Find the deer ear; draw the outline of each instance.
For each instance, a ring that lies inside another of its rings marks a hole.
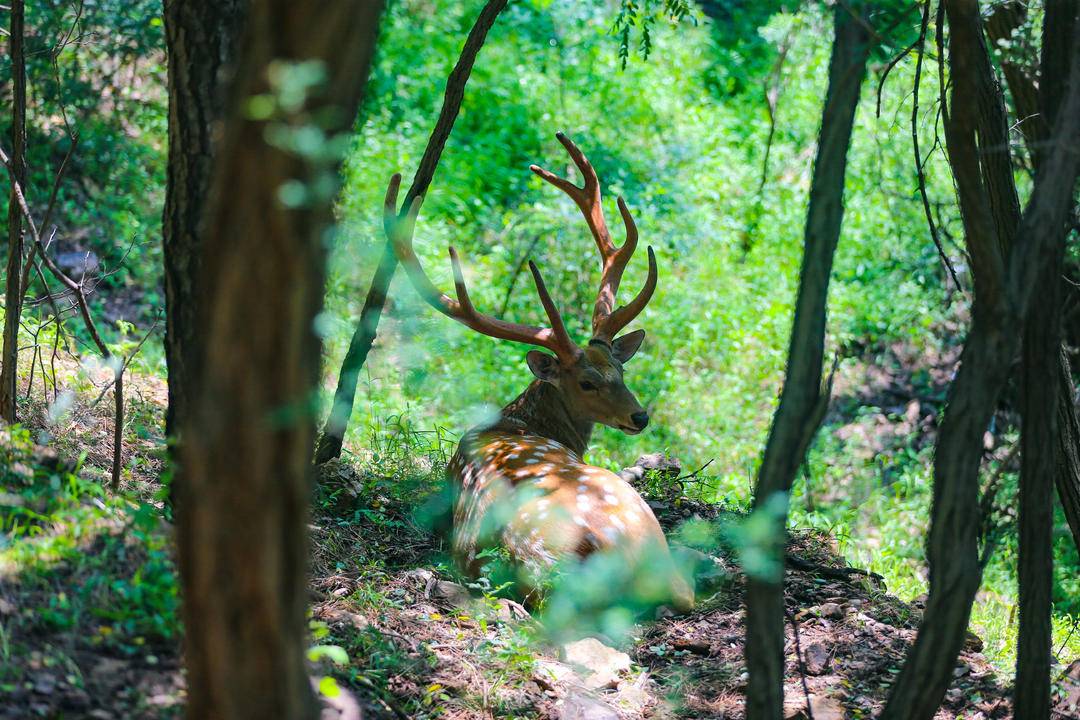
[[[557,359],[545,353],[534,350],[528,352],[526,358],[529,367],[534,376],[543,381],[549,382],[553,382],[557,379],[558,373],[558,363]]]
[[[621,363],[625,363],[634,356],[639,349],[645,337],[645,331],[640,329],[624,335],[614,340],[612,344],[612,355]]]

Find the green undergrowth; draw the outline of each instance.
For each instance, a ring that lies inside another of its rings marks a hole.
[[[159,653],[174,654],[180,631],[178,585],[167,534],[160,519],[160,508],[136,498],[106,492],[98,482],[85,479],[78,464],[70,466],[33,442],[29,431],[16,425],[0,431],[0,596],[6,604],[0,620],[2,630],[0,682],[5,693],[13,690],[29,667],[28,656],[44,647],[64,661],[85,652],[113,654],[155,665]]]

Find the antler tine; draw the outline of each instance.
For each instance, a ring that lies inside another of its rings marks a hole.
[[[649,265],[648,275],[644,285],[631,302],[615,310],[598,322],[594,319],[593,337],[609,344],[613,341],[615,335],[627,325],[644,310],[650,300],[656,288],[658,273],[655,255],[652,247],[648,245],[647,249]]]
[[[476,331],[492,337],[534,345],[549,349],[561,359],[573,360],[579,351],[569,337],[561,317],[548,292],[537,268],[530,262],[539,296],[553,328],[546,328],[504,321],[484,314],[476,310],[469,296],[457,251],[451,246],[449,252],[454,277],[456,300],[438,290],[421,266],[413,248],[414,229],[422,198],[415,199],[404,217],[396,213],[397,196],[401,179],[400,174],[395,174],[389,183],[384,203],[384,228],[391,241],[396,256],[404,268],[411,282],[421,296],[438,311]]]
[[[571,139],[562,132],[557,132],[556,137],[567,151],[582,175],[584,186],[580,187],[536,165],[531,165],[529,169],[546,181],[563,191],[576,203],[583,214],[604,260],[617,250],[611,239],[602,208],[602,198],[599,180],[593,167],[586,157]]]
[[[626,239],[621,247],[614,247],[603,212],[600,184],[594,169],[584,154],[569,137],[559,131],[556,136],[582,174],[584,186],[580,187],[535,165],[529,166],[533,172],[568,195],[579,207],[593,235],[601,255],[602,265],[602,276],[594,307],[592,322],[594,338],[611,342],[615,333],[641,312],[655,288],[655,261],[650,251],[650,278],[643,289],[629,305],[619,309],[620,315],[613,324],[609,319],[613,313],[616,295],[625,269],[636,249],[638,240],[638,229],[626,204],[620,196],[617,203],[626,231]],[[623,312],[635,308],[632,314]],[[609,332],[609,328],[616,325],[616,329]]]

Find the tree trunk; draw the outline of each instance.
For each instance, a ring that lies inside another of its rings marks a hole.
[[[177,537],[183,589],[189,719],[208,720],[316,717],[305,665],[307,524],[311,486],[310,452],[314,434],[320,343],[313,323],[323,304],[326,243],[332,232],[332,204],[339,177],[341,138],[352,129],[374,48],[381,3],[370,0],[328,0],[320,3],[256,0],[250,4],[247,35],[227,105],[223,137],[213,159],[211,190],[203,219],[197,328],[204,340],[183,432]],[[293,142],[299,133],[321,132],[326,142],[317,147]]]
[[[1021,378],[1021,468],[1019,488],[1019,537],[1018,560],[1019,618],[1014,712],[1017,720],[1046,720],[1050,715],[1050,683],[1052,630],[1051,623],[1053,572],[1054,481],[1060,448],[1058,407],[1063,403],[1060,383],[1053,381],[1060,371],[1061,323],[1060,282],[1064,256],[1065,234],[1063,225],[1055,252],[1043,262],[1039,277],[1040,292],[1032,303],[1024,323]]]
[[[1065,244],[1068,231],[1063,222],[1053,251],[1041,262],[1037,284],[1041,289],[1028,311],[1024,328],[1021,379],[1021,427],[1022,461],[1019,491],[1019,552],[1018,557],[1019,621],[1014,710],[1016,720],[1042,720],[1049,717],[1051,696],[1054,482],[1070,478],[1062,475],[1061,453],[1068,452],[1063,444],[1069,432],[1061,433],[1059,409],[1073,402],[1070,384],[1053,381],[1068,369],[1061,347],[1061,290]],[[1041,143],[1056,120],[1064,88],[1063,83],[1069,76],[1069,52],[1078,4],[1070,1],[1048,3],[1046,9],[1041,77],[1047,78],[1041,89],[1039,123],[1034,132],[1037,168],[1045,166],[1048,156]],[[1063,504],[1070,498],[1067,486],[1061,496]]]
[[[14,182],[12,183],[9,200],[8,217],[8,251],[5,294],[5,317],[2,352],[0,359],[0,418],[9,423],[16,422],[18,339],[24,289],[21,282],[24,247],[22,212],[17,199]],[[25,0],[13,0],[10,11],[9,37],[12,77],[12,151],[10,159],[12,174],[20,186],[25,187],[27,174],[25,155],[26,127],[26,75],[24,43]]]
[[[164,21],[168,51],[169,151],[162,229],[166,323],[165,346],[168,375],[168,403],[166,415],[166,435],[175,442],[189,405],[196,362],[203,350],[197,329],[198,283],[200,276],[201,231],[199,225],[208,195],[213,159],[214,143],[225,109],[225,90],[242,36],[246,3],[239,0],[165,0]]]
[[[747,613],[746,660],[750,676],[747,692],[747,720],[774,720],[782,717],[784,664],[783,547],[786,534],[786,500],[798,468],[821,421],[828,402],[827,393],[821,392],[828,288],[833,259],[841,228],[846,163],[854,119],[869,51],[869,35],[863,23],[839,5],[834,11],[834,40],[805,230],[805,245],[784,387],[765,450],[754,498],[755,511],[768,512],[774,523],[771,554],[780,569],[772,576],[749,574],[745,601]],[[783,497],[782,511],[776,512],[775,497]]]
[[[1074,40],[1077,9],[1080,5],[1077,0],[1052,0],[1046,4],[1043,32],[1044,64],[1063,68],[1037,85],[1030,69],[1003,61],[1002,67],[1014,104],[1016,120],[1023,134],[1033,165],[1037,168],[1045,157],[1044,144],[1052,126],[1056,105],[1060,100],[1066,75],[1070,43]],[[1058,400],[1071,406],[1060,410],[1059,442],[1060,446],[1055,482],[1058,497],[1069,524],[1075,546],[1080,552],[1080,420],[1077,416],[1075,390],[1071,375],[1062,376],[1062,390]],[[986,23],[987,34],[993,42],[1010,39],[1014,29],[1026,21],[1026,5],[1015,0],[995,6]],[[1067,352],[1062,352],[1060,374],[1069,372]],[[1063,283],[1065,279],[1059,278],[1054,282]]]
[[[378,326],[397,265],[396,257],[388,239],[365,299],[360,318],[341,367],[331,410],[327,418],[314,455],[315,463],[320,464],[340,456],[344,438],[353,409],[358,378],[376,338]],[[413,200],[427,191],[460,109],[466,85],[477,56],[498,16],[507,4],[507,0],[488,0],[471,29],[458,60],[448,78],[441,110],[412,183],[403,201],[402,212],[407,211]]]
[[[978,474],[982,452],[982,440],[1019,345],[1019,331],[1038,281],[1057,252],[1080,164],[1080,155],[1064,151],[1080,131],[1080,55],[1072,63],[1074,81],[1048,143],[1055,148],[1037,174],[1031,198],[1013,238],[999,238],[998,229],[1006,207],[994,206],[1003,200],[1001,188],[983,174],[993,172],[997,162],[986,162],[990,138],[982,126],[988,106],[978,94],[993,82],[982,75],[989,69],[977,4],[974,0],[953,0],[947,4],[950,32],[949,58],[953,85],[951,114],[946,123],[946,141],[959,195],[967,244],[975,266],[976,288],[973,325],[952,387],[935,457],[934,491],[927,556],[930,569],[930,595],[919,632],[881,717],[885,720],[928,720],[934,716],[953,675],[954,665],[965,638],[972,603],[982,578],[978,557]],[[1006,262],[995,253],[1002,247],[1010,247]]]

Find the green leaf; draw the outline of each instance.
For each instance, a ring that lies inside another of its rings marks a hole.
[[[318,686],[319,693],[329,698],[335,698],[340,694],[341,690],[334,678],[329,676],[325,676],[320,679]]]
[[[342,647],[334,645],[317,645],[309,648],[307,655],[308,659],[312,662],[317,662],[323,658],[327,658],[337,665],[344,665],[348,664],[348,654]]]

